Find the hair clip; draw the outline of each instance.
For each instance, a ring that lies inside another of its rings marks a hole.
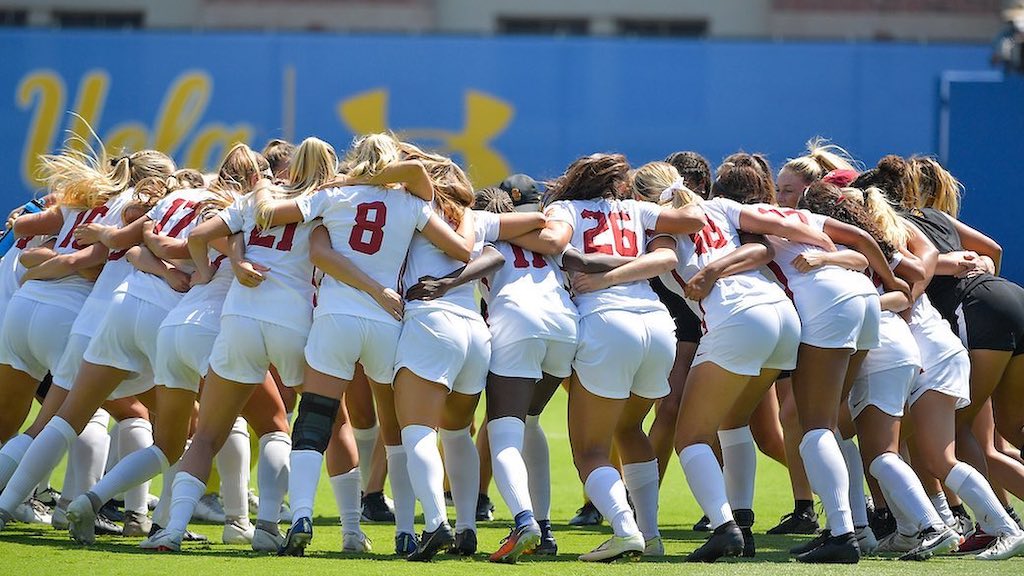
[[[687,189],[684,179],[680,177],[673,182],[670,186],[663,190],[659,197],[659,202],[666,202],[673,199],[675,191],[681,191]]]

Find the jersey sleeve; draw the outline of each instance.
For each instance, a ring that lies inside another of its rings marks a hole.
[[[170,203],[166,198],[159,201],[146,213],[145,217],[154,222],[160,222],[166,214]]]
[[[548,220],[567,223],[571,228],[575,229],[576,225],[576,212],[571,202],[567,201],[559,201],[553,203],[546,208],[545,213]]]
[[[295,203],[303,217],[303,222],[307,223],[317,218],[322,217],[327,208],[332,204],[333,197],[330,190],[321,190],[313,194],[308,194],[295,199]]]
[[[233,234],[242,230],[244,225],[244,210],[243,206],[244,198],[238,198],[230,205],[219,212],[218,215],[225,223]]]
[[[474,214],[478,242],[491,243],[497,241],[500,233],[500,220],[499,216],[491,212],[474,210]]]
[[[415,220],[415,226],[417,231],[421,231],[424,229],[430,218],[434,213],[429,204],[421,199],[413,198],[417,212]]]
[[[740,220],[744,206],[733,200],[725,198],[718,198],[712,201],[702,203],[702,207],[707,211],[713,210],[717,209],[731,226],[737,230],[740,230]]]
[[[652,202],[648,202],[634,201],[637,212],[644,230],[647,231],[653,231],[656,229],[658,220],[663,210],[662,207]]]
[[[826,220],[827,221],[828,217],[805,210],[800,210],[807,218],[807,225],[815,230],[820,232],[823,231]]]

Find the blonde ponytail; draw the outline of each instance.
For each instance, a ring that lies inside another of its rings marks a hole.
[[[317,138],[311,137],[304,140],[295,151],[289,171],[289,184],[283,187],[274,189],[273,196],[276,199],[298,198],[312,193],[336,179],[338,162],[336,154],[330,144]],[[262,201],[256,205],[256,224],[259,229],[268,229],[272,214],[272,208],[269,202]]]
[[[805,155],[787,161],[781,170],[787,170],[799,176],[808,184],[822,178],[831,171],[838,170],[848,170],[857,171],[856,163],[845,149],[835,144],[830,144],[828,140],[821,137],[815,137],[807,142]]]
[[[850,200],[858,202],[864,206],[868,216],[876,225],[879,233],[888,243],[897,249],[905,248],[910,240],[910,233],[903,220],[888,201],[882,190],[876,187],[870,187],[862,191],[856,188],[842,188],[843,196]]]
[[[672,204],[675,208],[697,201],[696,195],[686,187],[677,169],[669,163],[656,161],[645,164],[631,173],[630,185],[636,199],[661,204]],[[665,192],[670,192],[670,197],[665,197]]]
[[[910,179],[917,192],[918,200],[918,207],[928,207],[937,209],[955,218],[958,217],[961,197],[964,189],[963,184],[933,158],[925,156],[914,156],[910,162]]]
[[[347,153],[344,161],[343,170],[348,176],[355,178],[368,178],[373,177],[392,164],[400,160],[400,143],[391,133],[376,133],[366,135],[356,139]]]

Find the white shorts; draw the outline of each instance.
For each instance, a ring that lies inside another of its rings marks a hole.
[[[959,409],[966,407],[970,404],[970,364],[969,353],[965,350],[961,350],[943,360],[937,364],[921,371],[914,382],[907,405],[912,406],[926,391],[933,390],[958,399],[954,408]]]
[[[668,376],[674,362],[676,349],[675,324],[666,310],[639,313],[623,310],[608,310],[587,315],[580,320],[579,340],[573,367],[583,387],[594,395],[611,399],[627,399],[631,394],[650,399],[662,398],[669,393]]]
[[[776,304],[761,304],[742,311],[702,336],[695,355],[692,365],[711,362],[734,374],[756,376],[764,369],[792,370],[795,366],[800,340],[800,319],[791,303],[787,301]]]
[[[500,345],[493,339],[489,371],[495,375],[513,378],[525,378],[539,380],[546,374],[564,379],[571,374],[573,361],[576,354],[577,344],[573,342],[556,341],[539,338],[530,338]]]
[[[482,319],[466,317],[443,310],[433,309],[426,312],[420,312],[406,317],[402,325],[395,365],[395,372],[405,367],[421,378],[444,385],[451,391],[469,395],[479,394],[485,387],[491,352],[489,331]]]
[[[56,368],[66,345],[76,314],[63,307],[46,304],[15,296],[9,302],[0,331],[0,364],[8,365],[38,381],[42,380],[49,371]]]
[[[886,414],[899,418],[903,416],[919,367],[912,365],[904,365],[857,377],[854,381],[848,399],[848,404],[852,417],[856,418],[866,406],[874,406]]]
[[[261,384],[271,364],[276,368],[285,386],[301,386],[305,362],[303,352],[308,335],[287,327],[237,315],[224,315],[221,320],[221,329],[213,345],[209,360],[209,369],[225,379],[246,384]]]
[[[854,296],[836,304],[811,318],[802,318],[801,343],[821,348],[834,349],[868,350],[879,347],[879,326],[881,313],[878,294]]]
[[[157,331],[168,311],[160,307],[128,294],[124,294],[123,299],[116,299],[112,302],[84,354],[83,359],[93,364],[112,367],[131,372],[136,375],[150,373],[156,357],[157,341]]]
[[[200,381],[208,372],[210,355],[217,336],[216,332],[195,323],[160,327],[157,338],[157,352],[154,370],[156,383],[167,388],[188,390],[198,393]]]
[[[396,352],[402,330],[401,326],[344,314],[331,314],[315,317],[304,351],[305,359],[310,368],[339,379],[352,381],[356,364],[361,363],[368,380],[383,384],[390,384],[394,378]]]
[[[91,338],[82,334],[72,334],[69,339],[56,371],[52,373],[54,385],[65,390],[71,390],[74,385],[79,370],[83,361],[85,352],[89,345]],[[154,384],[154,379],[151,373],[147,370],[141,373],[130,375],[128,379],[122,381],[114,391],[108,396],[108,400],[115,400],[140,394],[152,388]]]

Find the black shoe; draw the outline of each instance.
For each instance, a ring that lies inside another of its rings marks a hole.
[[[205,535],[186,530],[181,541],[200,542],[205,542],[209,540]],[[148,533],[148,537],[152,538],[157,533],[164,528],[155,523],[151,523],[151,527]]]
[[[812,508],[806,508],[802,510],[797,510],[782,517],[780,523],[766,532],[771,535],[813,534],[818,532],[819,528],[817,515]]]
[[[47,489],[34,494],[34,498],[50,508],[54,508],[62,496],[61,492],[49,486]]]
[[[854,532],[828,538],[822,545],[795,558],[800,562],[809,563],[854,564],[858,563],[860,558],[860,550]]]
[[[821,532],[814,538],[804,543],[794,547],[789,550],[791,555],[801,555],[818,548],[831,538],[831,532],[827,529]]]
[[[1006,512],[1015,523],[1022,529],[1024,529],[1024,525],[1020,516],[1016,512],[1013,506],[1010,505],[1006,507]]]
[[[362,508],[361,517],[363,522],[378,523],[394,523],[395,519],[393,512],[389,509],[385,500],[383,492],[374,492],[365,494],[362,498]]]
[[[747,558],[751,558],[755,556],[755,543],[752,531],[752,527],[754,523],[754,514],[752,510],[748,509],[738,509],[734,511],[734,517],[743,537],[744,543],[743,548],[742,557]]]
[[[423,562],[430,561],[437,553],[450,547],[454,541],[454,536],[450,527],[447,523],[443,523],[436,529],[432,532],[424,531],[415,550],[405,558],[409,561],[416,561]]]
[[[311,520],[305,517],[299,517],[292,525],[286,534],[284,542],[278,550],[277,556],[304,556],[304,551],[311,541],[313,536],[313,532]]]
[[[478,497],[476,508],[476,521],[480,522],[493,520],[493,513],[495,508],[488,495],[481,493]]]
[[[869,519],[869,525],[876,539],[880,541],[896,531],[896,521],[894,517],[891,513],[888,508],[876,508],[875,512]]]
[[[715,529],[712,534],[704,544],[686,557],[686,562],[700,562],[711,563],[724,556],[740,556],[744,547],[744,540],[740,529],[734,521],[730,521]]]
[[[706,515],[701,517],[699,521],[693,525],[693,531],[700,532],[709,532],[711,531],[709,518]]]
[[[579,510],[578,508],[576,515],[567,523],[571,526],[589,526],[600,525],[604,518],[591,501],[587,501]]]
[[[122,510],[123,502],[111,500],[103,504],[98,513],[100,515],[104,516],[111,521],[116,523],[120,523],[124,521],[125,515],[124,511]]]
[[[541,538],[540,542],[533,552],[534,555],[557,555],[558,549],[557,542],[553,534],[550,521],[547,520],[543,521],[538,521],[541,531]]]
[[[103,509],[96,515],[94,523],[96,535],[114,535],[119,536],[123,534],[123,528],[104,513]]]
[[[477,538],[476,531],[471,529],[466,529],[455,534],[454,541],[447,553],[461,556],[473,556],[477,551]]]

